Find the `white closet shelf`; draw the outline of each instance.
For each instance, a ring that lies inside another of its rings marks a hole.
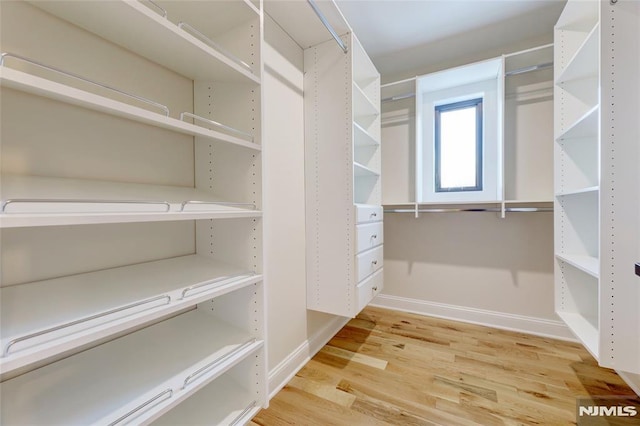
[[[557,312],[557,313],[573,333],[581,342],[597,361],[599,358],[599,332],[597,327],[593,325],[598,320],[595,318],[587,318],[579,313],[569,312]]]
[[[354,122],[354,144],[356,147],[369,146],[376,146],[380,145],[380,141],[373,136],[358,123]]]
[[[556,256],[558,259],[596,278],[599,278],[599,272],[600,268],[599,259],[595,257],[582,255],[574,255],[562,253],[557,253]]]
[[[597,194],[599,190],[599,186],[592,186],[590,187],[579,188],[572,190],[565,191],[557,193],[556,192],[556,197],[564,197],[577,195],[588,194]]]
[[[397,202],[391,203],[383,202],[382,205],[384,207],[404,207],[408,206],[413,208],[414,206],[415,208],[416,204],[415,202]]]
[[[466,205],[470,206],[477,205],[488,205],[499,204],[502,202],[498,200],[490,200],[486,201],[459,201],[451,202],[453,201],[421,202],[417,203],[418,207],[440,206],[447,205]]]
[[[589,33],[584,41],[564,68],[560,73],[556,79],[556,84],[560,85],[567,82],[579,80],[587,78],[594,78],[598,76],[600,38],[599,34],[600,28],[597,23]]]
[[[579,118],[569,127],[556,138],[557,141],[565,141],[565,140],[582,138],[593,137],[597,136],[599,116],[599,107],[597,104]]]
[[[588,33],[599,20],[599,7],[600,2],[595,1],[591,2],[568,2],[563,10],[563,11],[556,24],[556,29],[566,31],[579,32]]]
[[[358,85],[354,81],[353,86],[353,113],[354,117],[359,117],[376,116],[380,114],[379,108],[371,101]]]
[[[3,374],[40,360],[126,330],[138,324],[154,320],[201,302],[260,281],[262,277],[254,272],[198,255],[188,255],[179,257],[18,285],[5,287],[0,290],[1,300],[0,322],[2,341],[0,363]]]
[[[373,84],[377,84],[380,78],[380,76],[375,66],[358,40],[354,35],[352,48],[353,52],[353,64],[352,68],[353,70],[353,79],[357,85],[364,89]]]
[[[184,134],[203,137],[211,140],[220,141],[259,151],[261,147],[260,145],[235,136],[212,130],[125,103],[75,88],[3,66],[0,70],[0,82],[2,86],[97,111]],[[86,3],[94,4],[92,2],[81,2]]]
[[[53,225],[183,220],[243,217],[258,217],[262,214],[251,203],[236,203],[221,199],[210,192],[189,187],[182,187],[113,182],[77,179],[8,175],[2,176],[3,212],[0,216],[2,227],[41,226]]]
[[[85,29],[193,80],[208,80],[260,83],[260,77],[255,75],[237,60],[210,46],[198,38],[180,28],[168,19],[159,14],[160,12],[139,1],[114,0],[110,1],[32,1],[34,5],[56,16]],[[219,9],[216,14],[226,16]],[[247,11],[254,13],[251,9],[247,7]],[[215,2],[210,2],[215,8]]]
[[[249,0],[239,0],[219,2],[189,2],[170,0],[154,0],[152,1],[167,12],[167,18],[175,23],[181,21],[190,23],[198,28],[206,30],[210,37],[217,37],[223,35],[247,22],[258,18],[260,14],[260,10]],[[156,10],[150,2],[146,4],[153,10]],[[149,0],[137,0],[145,3]]]
[[[379,177],[381,173],[374,171],[374,170],[354,161],[354,175],[357,177]]]
[[[515,204],[551,204],[553,203],[553,199],[524,199],[520,200],[516,199],[511,199],[507,200],[503,200],[504,204],[510,204],[508,205]]]
[[[374,85],[379,81],[379,75],[366,74],[362,76],[354,76],[354,82],[360,89],[365,94],[375,87]],[[367,99],[371,96],[367,95]],[[354,74],[356,71],[354,68]]]
[[[217,425],[241,425],[249,421],[261,408],[255,401],[256,396],[227,375],[223,375],[177,406],[153,423],[153,426],[173,426],[177,425],[186,426]]]
[[[145,424],[177,404],[176,395],[185,397],[195,392],[262,347],[263,342],[252,337],[250,333],[232,326],[199,309],[195,309],[147,328],[9,380],[0,385],[3,397],[2,424],[111,424],[119,419],[132,421],[137,424]]]

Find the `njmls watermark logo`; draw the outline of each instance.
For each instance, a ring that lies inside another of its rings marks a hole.
[[[610,396],[596,396],[598,397],[580,398],[577,401],[577,411],[576,416],[577,422],[577,426],[609,426],[640,425],[640,397]]]

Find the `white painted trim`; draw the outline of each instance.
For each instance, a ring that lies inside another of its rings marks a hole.
[[[640,375],[636,375],[629,373],[621,371],[616,370],[616,372],[627,384],[639,397],[640,395]]]
[[[269,390],[269,400],[275,396],[295,375],[336,333],[346,325],[350,318],[344,317],[336,317],[325,326],[307,340],[305,341],[293,351],[275,367],[270,371],[268,376]]]
[[[578,342],[563,321],[558,321],[486,310],[426,301],[382,294],[377,296],[370,305],[379,307],[429,316],[453,320],[535,335],[568,341]]]

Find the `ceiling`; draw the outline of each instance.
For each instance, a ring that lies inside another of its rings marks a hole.
[[[350,25],[383,76],[407,77],[440,68],[478,60],[551,42],[554,24],[557,20],[566,0],[335,0]]]

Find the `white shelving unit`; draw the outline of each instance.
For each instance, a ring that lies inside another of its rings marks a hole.
[[[568,4],[555,29],[555,108],[556,112],[555,129],[556,138],[555,155],[555,184],[556,276],[559,281],[556,294],[556,310],[597,360],[600,352],[598,310],[600,259],[600,244],[598,232],[600,220],[598,159],[600,155],[600,139],[598,130],[599,110],[599,58],[600,18],[599,1],[585,2],[579,13],[574,2]]]
[[[639,157],[637,116],[639,109],[637,97],[639,65],[627,61],[628,56],[637,54],[640,42],[627,34],[636,34],[640,28],[638,2],[621,2],[581,1],[569,0],[555,27],[555,189],[555,250],[556,312],[602,366],[633,373],[640,373],[640,318],[637,307],[640,300],[640,290],[632,268],[640,253],[638,240],[628,236],[636,235],[640,227],[637,161]]]
[[[380,128],[380,75],[353,33],[347,33],[341,37],[348,49],[345,54],[332,39],[322,42],[305,49],[305,125],[307,213],[307,236],[309,243],[307,249],[307,308],[349,317],[355,316],[382,288],[382,232]]]
[[[0,178],[0,225],[2,272],[0,287],[1,352],[0,357],[2,424],[145,424],[168,421],[162,415],[189,417],[182,410],[204,413],[211,409],[210,394],[225,392],[225,404],[217,404],[207,424],[243,424],[267,404],[266,343],[262,259],[262,87],[262,1],[231,0],[226,2],[116,1],[101,2],[64,2],[30,1],[2,2],[0,83],[3,115]]]

